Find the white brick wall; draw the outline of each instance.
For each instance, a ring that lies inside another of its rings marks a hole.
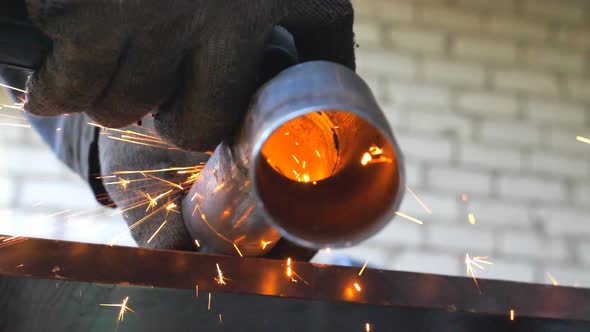
[[[590,136],[590,2],[582,0],[353,0],[357,11],[356,31],[358,71],[367,80],[385,111],[406,158],[407,182],[433,213],[428,213],[408,192],[399,210],[425,222],[421,226],[399,217],[374,238],[356,247],[320,253],[316,261],[327,261],[338,255],[349,255],[361,264],[368,259],[370,266],[441,274],[464,275],[464,253],[474,256],[489,256],[494,265],[479,273],[479,277],[550,283],[544,272],[550,272],[561,284],[590,286],[590,145],[575,141],[577,135]],[[75,218],[71,221],[42,217],[66,209],[87,210],[97,207],[85,185],[54,158],[30,129],[0,127],[0,209],[0,231],[68,239],[105,242],[126,226],[117,217]],[[0,114],[19,115],[18,111],[2,109]],[[474,214],[477,223],[471,225],[466,216]],[[41,200],[45,204],[31,208]]]

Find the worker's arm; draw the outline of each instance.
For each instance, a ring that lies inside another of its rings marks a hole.
[[[353,18],[352,7],[349,0],[221,0],[217,1],[179,0],[169,1],[153,0],[95,1],[65,0],[27,0],[27,8],[30,18],[52,41],[52,48],[41,67],[28,82],[26,111],[37,116],[59,116],[65,113],[72,115],[61,119],[78,129],[84,118],[74,114],[84,113],[94,121],[104,125],[118,127],[135,123],[150,112],[155,113],[155,126],[164,139],[185,149],[197,151],[211,150],[224,139],[232,135],[247,108],[249,99],[260,84],[259,75],[264,41],[276,24],[284,25],[294,36],[301,60],[328,60],[354,68],[354,55],[352,25]],[[153,169],[160,166],[192,165],[203,156],[179,151],[168,153],[152,149],[140,149],[130,144],[117,145],[103,139],[92,149],[96,131],[79,131],[81,138],[78,143],[62,142],[65,146],[77,147],[85,153],[71,152],[75,160],[65,160],[84,177],[90,175],[89,161],[98,159],[102,176],[109,176],[116,170]],[[132,229],[132,233],[140,245],[169,249],[194,249],[193,241],[188,236],[182,220],[173,220],[178,214],[172,214],[157,240],[147,243],[162,221],[159,215],[150,216],[150,222],[136,223],[148,215],[145,209],[132,209],[123,214]],[[109,196],[119,206],[125,206],[141,192],[151,191],[138,180],[127,190],[116,190],[106,185]],[[284,241],[277,244],[278,249],[286,245]],[[274,250],[270,255],[280,257]]]

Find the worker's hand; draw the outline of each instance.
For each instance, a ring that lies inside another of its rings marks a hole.
[[[165,139],[180,147],[196,151],[213,150],[220,141],[233,133],[246,109],[250,98],[260,84],[258,77],[262,53],[267,35],[275,25],[282,25],[293,34],[301,60],[324,60],[336,62],[354,69],[353,12],[350,0],[122,0],[27,0],[31,19],[53,40],[53,48],[42,67],[29,82],[26,110],[36,115],[54,115],[84,111],[97,122],[110,127],[121,127],[134,123],[149,112],[157,112],[156,127]]]
[[[148,123],[150,116],[145,116],[142,127],[135,125],[123,128],[124,132],[117,130],[102,128],[99,137],[98,145],[100,166],[102,178],[109,197],[123,213],[123,217],[129,226],[132,235],[140,247],[177,250],[196,250],[195,245],[184,224],[181,212],[183,198],[191,187],[191,176],[195,174],[200,165],[208,160],[209,155],[203,153],[189,152],[177,149],[170,149],[165,143],[161,143],[156,134],[148,129],[153,125]]]

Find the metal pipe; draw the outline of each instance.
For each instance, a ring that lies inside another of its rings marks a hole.
[[[183,203],[183,214],[191,235],[196,239],[200,239],[217,252],[232,253],[238,250],[245,255],[258,255],[267,252],[282,236],[302,246],[313,248],[333,248],[350,246],[366,239],[380,230],[391,220],[402,199],[404,184],[404,171],[401,153],[396,143],[391,129],[368,86],[356,73],[341,65],[323,61],[313,61],[294,66],[282,72],[262,87],[253,99],[250,109],[233,144],[223,143],[216,149]]]

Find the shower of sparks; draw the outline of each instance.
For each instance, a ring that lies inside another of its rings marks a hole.
[[[590,138],[583,137],[581,136],[577,136],[576,139],[581,142],[588,144],[590,144]]]
[[[515,320],[515,313],[514,309],[511,309],[510,312],[510,320],[513,321]]]
[[[147,243],[149,244],[157,235],[163,228],[166,225],[167,221],[168,220],[164,220],[164,221],[153,234],[148,240]]]
[[[266,249],[267,246],[273,242],[271,241],[267,241],[261,240],[261,249],[264,249],[262,250]]]
[[[368,260],[366,260],[364,264],[358,274],[360,276],[362,275],[368,264]]]
[[[420,220],[413,217],[407,215],[401,212],[397,211],[395,213],[396,215],[408,220],[416,223],[421,225],[425,223],[424,222]]]
[[[468,276],[472,277],[473,280],[478,290],[479,290],[479,285],[477,279],[477,274],[473,267],[476,267],[482,270],[486,270],[485,269],[484,265],[493,265],[493,263],[486,260],[490,257],[486,256],[478,256],[470,258],[469,254],[466,254],[465,257],[466,272]]]
[[[242,253],[235,242],[234,241],[233,245],[235,249],[241,258],[242,256],[243,258],[243,254]]]
[[[216,263],[217,271],[218,275],[219,276],[213,279],[220,285],[226,285],[226,280],[228,279],[225,279],[223,273],[220,268],[219,264]]]
[[[357,292],[361,292],[361,288],[359,284],[355,282],[354,284],[354,288],[355,288]]]
[[[428,214],[432,214],[431,210],[429,208],[418,196],[410,187],[406,185],[406,189],[413,197],[423,208]]]
[[[472,225],[475,225],[476,224],[476,220],[474,215],[473,213],[469,213],[468,216],[469,223]]]
[[[367,322],[365,325],[365,332],[371,332],[371,327],[370,323]]]
[[[552,285],[557,286],[559,286],[559,282],[554,277],[551,273],[547,272],[546,273],[547,277],[549,278],[552,283]]]
[[[14,87],[0,83],[0,87],[8,88],[9,89],[20,92],[25,93],[27,93],[27,91]]]
[[[209,293],[208,296],[208,309],[210,312],[211,306],[211,293]]]
[[[194,241],[196,246],[199,248],[200,248],[200,244],[198,240],[195,239]]]
[[[109,307],[120,307],[120,310],[117,318],[117,322],[121,322],[124,320],[124,316],[127,311],[134,312],[131,308],[127,306],[128,301],[130,297],[125,297],[122,302],[121,304],[100,304],[100,306]]]

